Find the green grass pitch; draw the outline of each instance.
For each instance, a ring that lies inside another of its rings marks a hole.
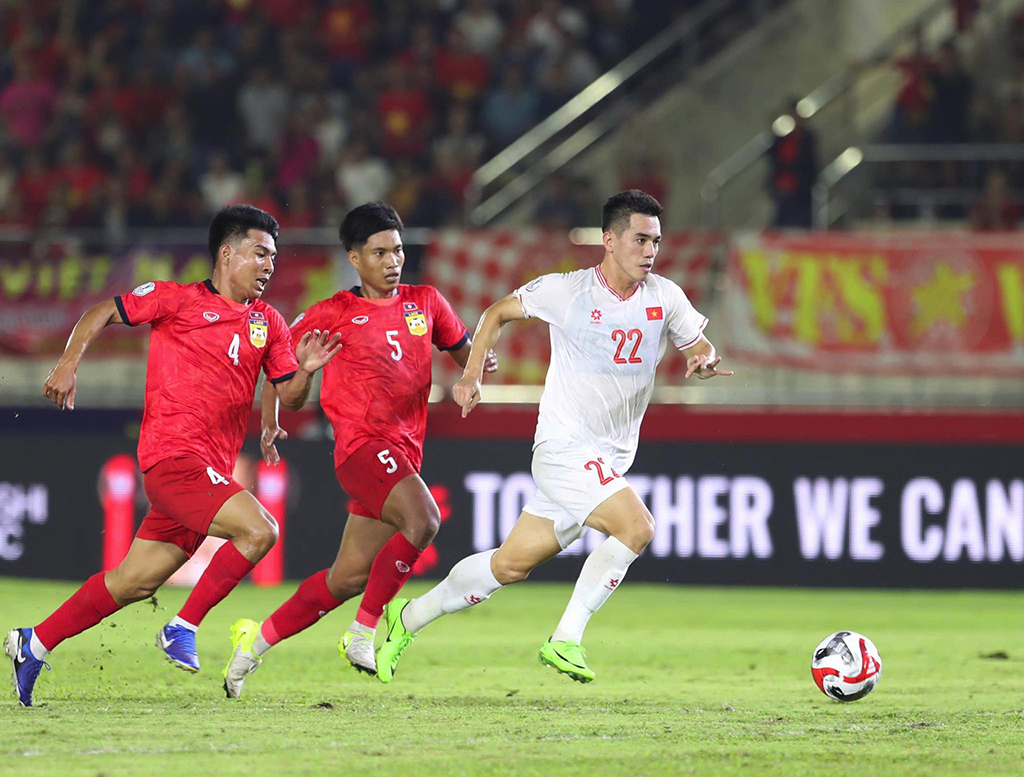
[[[356,672],[340,659],[335,645],[356,608],[351,602],[321,623],[274,649],[247,684],[242,701],[224,699],[220,673],[229,654],[228,625],[239,616],[263,618],[294,589],[241,587],[211,613],[199,633],[202,673],[192,676],[169,666],[152,644],[156,630],[181,605],[186,592],[168,588],[158,594],[158,609],[146,602],[134,606],[58,648],[37,686],[37,708],[21,709],[10,694],[0,705],[0,761],[6,774],[29,775],[277,774],[532,775],[821,774],[833,769],[865,774],[1019,774],[1024,765],[1024,592],[910,592],[697,588],[626,584],[594,618],[584,641],[598,680],[584,687],[538,664],[537,650],[554,625],[571,590],[569,586],[527,583],[496,594],[490,602],[429,626],[408,651],[393,684],[386,686]],[[819,694],[809,674],[810,653],[821,638],[843,627],[861,631],[874,640],[884,660],[883,677],[875,692],[860,702],[842,706]],[[74,585],[0,579],[2,629],[35,623],[74,590]]]

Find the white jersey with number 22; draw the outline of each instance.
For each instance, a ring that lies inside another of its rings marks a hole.
[[[551,359],[540,404],[534,447],[552,439],[580,443],[612,457],[610,464],[622,473],[629,469],[635,456],[641,423],[653,391],[655,371],[666,351],[668,340],[681,350],[697,344],[708,321],[692,305],[681,288],[671,280],[652,273],[625,299],[610,288],[599,267],[563,274],[548,274],[537,278],[514,292],[528,317],[541,319],[550,325]]]

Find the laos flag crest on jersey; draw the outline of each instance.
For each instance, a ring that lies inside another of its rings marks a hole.
[[[415,336],[421,336],[427,334],[428,329],[425,315],[414,302],[404,302],[403,307],[405,320],[410,333]]]
[[[262,348],[266,346],[268,335],[268,323],[263,313],[256,311],[249,312],[249,329],[250,341],[252,345],[258,348]]]

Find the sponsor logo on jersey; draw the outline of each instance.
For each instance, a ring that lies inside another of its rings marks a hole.
[[[400,560],[396,560],[395,564],[396,568],[400,573],[404,574],[410,572],[410,566],[404,562]]]
[[[365,315],[355,316],[351,321],[355,324],[360,325],[365,324],[369,321],[369,317]]]
[[[203,317],[208,321],[212,323],[218,321],[220,317],[219,314],[212,312],[207,311],[203,313]]]
[[[600,324],[602,317],[602,312],[599,308],[591,311],[591,324]]]
[[[425,314],[414,306],[414,309],[408,310],[404,313],[405,320],[410,333],[415,336],[421,336],[427,334],[428,330]]]
[[[249,315],[249,331],[250,341],[252,345],[258,348],[262,348],[266,346],[268,335],[268,324],[263,314],[253,310]]]
[[[531,292],[535,290],[540,286],[544,279],[544,276],[541,276],[528,283],[525,287],[526,292]]]
[[[647,307],[646,310],[647,320],[651,321],[656,320],[662,320],[664,316],[663,315],[663,309],[660,305],[656,307]]]
[[[155,290],[155,282],[148,282],[135,288],[132,293],[134,296],[143,297]]]
[[[293,328],[298,324],[304,319],[306,314],[303,312],[298,315],[291,323],[288,328]]]

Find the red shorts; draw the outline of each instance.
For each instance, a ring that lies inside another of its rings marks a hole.
[[[379,520],[384,503],[396,484],[409,475],[418,473],[398,447],[384,440],[374,440],[364,444],[356,450],[336,468],[336,476],[342,488],[350,498],[349,512]]]
[[[136,534],[139,539],[159,541],[174,544],[191,557],[205,538],[213,518],[228,499],[244,489],[234,480],[217,472],[195,456],[162,460],[144,473],[144,488],[151,505],[150,511],[143,519]]]

